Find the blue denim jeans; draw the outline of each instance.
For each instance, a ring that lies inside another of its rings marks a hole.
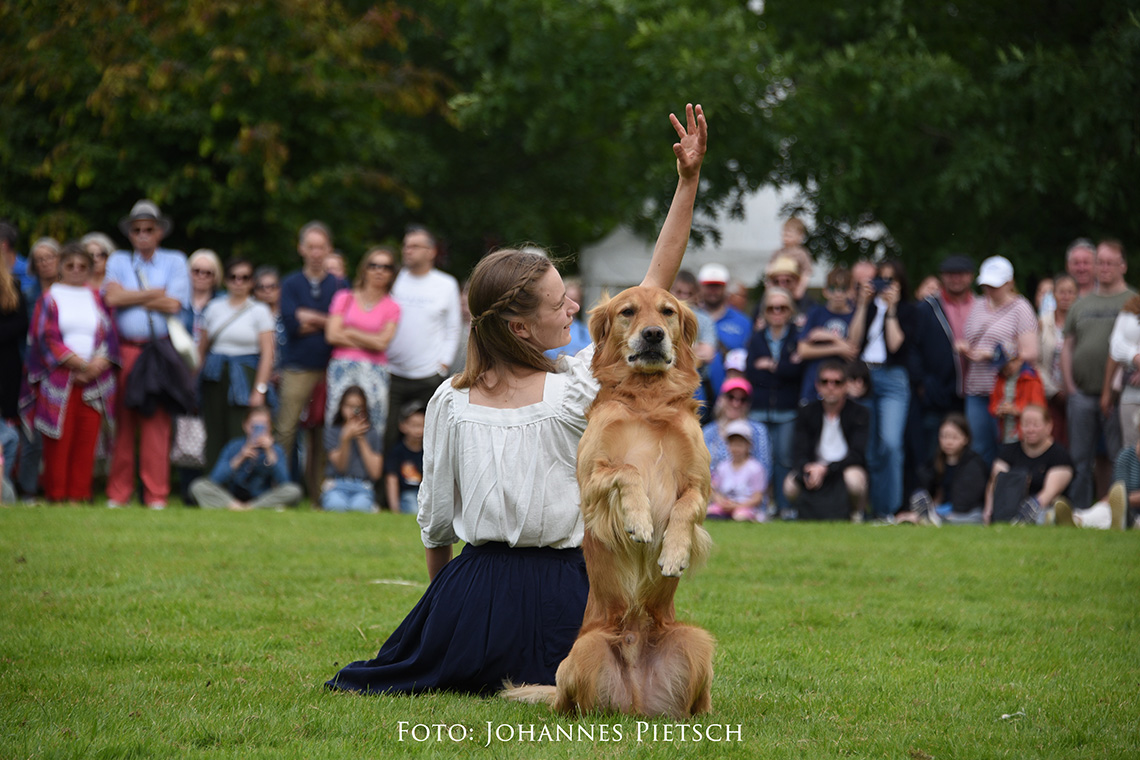
[[[983,458],[988,468],[996,457],[998,446],[998,428],[996,419],[989,412],[989,396],[971,395],[965,398],[965,413],[971,429],[971,448]]]
[[[776,420],[770,420],[767,414],[754,412],[750,414],[750,418],[765,425],[768,434],[772,457],[772,482],[777,508],[782,514],[792,506],[783,492],[783,485],[787,474],[792,469],[792,465],[796,412],[792,410],[775,411]]]
[[[873,434],[869,441],[868,462],[871,504],[875,514],[882,516],[897,514],[903,504],[903,474],[905,458],[904,437],[909,407],[910,395],[909,379],[904,367],[883,366],[871,369],[872,395],[871,399],[872,427]]]
[[[369,481],[345,478],[338,478],[333,481],[333,487],[324,491],[321,496],[321,506],[325,511],[346,512],[350,511],[361,512],[371,512],[375,500],[373,486]]]
[[[399,512],[406,514],[418,514],[418,490],[411,490],[401,491],[399,495]]]

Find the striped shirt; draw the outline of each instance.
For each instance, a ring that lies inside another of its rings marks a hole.
[[[986,298],[976,298],[966,322],[965,337],[971,347],[993,352],[996,346],[1001,345],[1007,357],[1018,355],[1018,336],[1027,333],[1036,334],[1038,323],[1033,308],[1027,299],[1022,296],[1015,296],[999,308],[992,308]],[[964,387],[966,395],[989,396],[993,388],[997,372],[991,361],[967,362]]]

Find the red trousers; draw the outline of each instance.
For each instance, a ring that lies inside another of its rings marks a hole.
[[[43,470],[41,477],[41,483],[46,499],[50,501],[86,501],[91,499],[93,469],[97,442],[102,420],[100,412],[87,405],[82,399],[83,386],[74,382],[66,406],[61,431],[61,437],[57,440],[44,435],[42,439]]]
[[[146,505],[166,502],[170,488],[170,450],[172,421],[165,409],[158,409],[152,417],[146,417],[126,407],[124,401],[126,380],[142,349],[138,345],[120,344],[121,368],[116,396],[116,425],[107,490],[107,499],[120,503],[128,502],[134,490],[135,450],[137,437],[139,448],[139,473],[143,487],[143,500]]]

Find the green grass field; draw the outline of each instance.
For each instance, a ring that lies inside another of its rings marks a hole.
[[[398,515],[339,515],[307,511],[233,514],[174,508],[161,512],[88,508],[0,508],[0,584],[0,758],[131,757],[455,757],[526,758],[637,757],[1134,758],[1140,755],[1140,534],[1039,528],[931,528],[793,524],[709,526],[717,547],[707,568],[681,582],[679,615],[710,630],[718,638],[712,712],[686,727],[614,716],[554,717],[544,708],[456,695],[368,698],[329,693],[321,684],[349,660],[370,658],[424,589],[423,555],[414,518]]]

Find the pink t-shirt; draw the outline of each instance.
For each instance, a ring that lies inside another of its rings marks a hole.
[[[767,474],[763,465],[754,458],[749,457],[737,468],[731,459],[722,462],[715,467],[712,474],[712,483],[714,488],[726,497],[734,501],[745,502],[767,489]]]
[[[377,334],[388,324],[398,322],[400,314],[400,307],[391,297],[386,296],[369,310],[362,309],[354,296],[353,291],[346,289],[336,292],[331,303],[329,313],[343,316],[343,326],[366,332]],[[387,353],[367,351],[359,348],[338,346],[332,351],[332,358],[363,361],[381,365],[387,365]]]

